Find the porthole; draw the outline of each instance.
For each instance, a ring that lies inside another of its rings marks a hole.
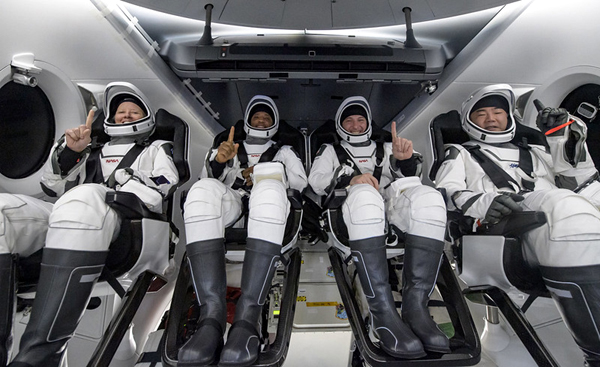
[[[24,178],[39,170],[45,162],[52,146],[55,133],[55,119],[51,104],[44,92],[38,87],[31,87],[18,84],[11,81],[0,87],[0,174],[8,178],[15,179]]]

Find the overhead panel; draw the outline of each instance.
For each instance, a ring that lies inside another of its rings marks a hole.
[[[333,24],[331,28],[345,28],[368,27],[373,24],[380,25],[396,25],[399,21],[404,24],[404,16],[399,19],[395,19],[388,0],[372,0],[366,1],[344,0],[336,0],[331,2]]]
[[[332,26],[332,18],[331,9],[332,5],[331,1],[317,0],[288,0],[284,2],[285,4],[285,10],[283,15],[282,24],[286,25],[286,28],[293,29],[330,29]]]
[[[217,23],[244,26],[285,29],[297,29],[321,30],[351,28],[360,28],[402,25],[405,21],[402,9],[407,6],[412,9],[412,23],[434,20],[478,11],[514,2],[519,0],[323,0],[202,0],[198,1],[188,0],[124,0],[125,2],[179,16],[201,20],[205,20],[204,6],[209,3],[214,5],[212,20]]]
[[[172,1],[154,0],[127,0],[126,2],[147,8],[171,14],[184,14],[185,11],[190,5],[198,2],[190,0],[176,0]]]
[[[404,7],[409,7],[411,10],[411,19],[413,24],[416,23],[433,19],[435,19],[435,16],[427,2],[423,0],[390,0],[389,2],[391,10],[394,14],[394,18],[399,21],[399,24],[405,24],[405,15],[403,11]]]
[[[433,12],[434,18],[438,19],[448,17],[465,14],[499,6],[518,1],[516,0],[454,0],[450,1],[446,0],[424,0],[423,3],[427,3]]]
[[[222,14],[216,14],[212,21],[238,25],[264,27],[287,28],[287,26],[282,23],[283,15],[287,1],[275,0],[255,0],[249,1],[243,0],[227,1]]]

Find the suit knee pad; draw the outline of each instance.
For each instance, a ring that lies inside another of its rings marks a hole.
[[[278,180],[267,179],[258,182],[252,190],[249,203],[249,215],[251,220],[279,225],[284,225],[286,221],[289,210],[289,203],[286,194],[286,187]]]
[[[186,223],[198,222],[218,219],[222,217],[222,205],[223,197],[227,190],[224,184],[215,179],[209,178],[204,178],[194,184],[188,193],[184,207],[184,218]]]
[[[425,185],[419,185],[408,190],[403,194],[406,198],[399,207],[397,204],[394,211],[395,217],[399,215],[403,216],[403,221],[408,221],[409,225],[407,232],[415,235],[439,240],[443,240],[445,231],[446,221],[446,208],[444,200],[441,194],[433,188]],[[409,213],[402,215],[403,207],[409,207]],[[390,222],[395,223],[390,216]]]
[[[383,235],[385,231],[385,207],[383,199],[379,192],[371,186],[366,184],[352,185],[348,191],[348,196],[342,207],[343,217],[347,227],[350,240],[355,240],[379,236]]]
[[[600,240],[600,213],[588,200],[581,196],[570,192],[568,195],[561,196],[560,200],[553,200],[554,204],[549,212],[547,212],[547,217],[550,228],[550,240],[555,241],[590,240]]]
[[[106,216],[110,209],[105,200],[107,188],[100,185],[92,184],[78,186],[66,193],[57,201],[49,218],[49,227],[54,228],[99,230],[103,228]]]

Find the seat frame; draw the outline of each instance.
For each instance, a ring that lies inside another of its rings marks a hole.
[[[294,189],[287,189],[286,193],[290,204],[290,212],[287,219],[283,242],[281,259],[285,266],[284,284],[279,316],[275,338],[273,342],[266,345],[253,366],[274,367],[281,366],[285,360],[290,343],[300,271],[301,254],[299,249],[295,245],[299,233],[302,216],[302,198],[300,192]],[[183,344],[178,338],[180,330],[181,322],[190,306],[196,303],[195,299],[187,299],[192,284],[190,272],[186,254],[181,265],[176,284],[166,329],[162,340],[161,355],[162,361],[165,365],[173,367],[177,366],[178,351]],[[245,251],[246,241],[248,235],[246,226],[240,228],[228,227],[225,231],[225,248],[228,253]],[[304,149],[304,145],[291,144],[287,142],[294,140],[293,135],[297,132],[298,136],[305,137],[284,121],[280,121],[279,131],[272,139],[286,145],[296,146],[301,159],[305,156],[299,148]],[[245,140],[244,123],[241,119],[235,126],[234,141],[241,141]],[[213,147],[217,147],[220,143],[228,138],[229,130],[225,130],[216,136],[213,143]],[[183,209],[183,199],[180,207]],[[246,224],[248,218],[244,218]],[[269,302],[265,302],[266,308]]]
[[[359,304],[354,294],[352,281],[348,267],[351,260],[350,251],[346,243],[341,243],[339,238],[346,240],[342,235],[334,233],[340,231],[340,226],[332,223],[340,224],[341,214],[341,205],[344,201],[346,196],[346,190],[335,190],[326,210],[328,230],[334,238],[334,245],[329,248],[328,252],[339,291],[349,319],[357,347],[362,357],[370,366],[379,367],[424,366],[469,366],[477,364],[480,360],[481,347],[475,326],[455,275],[445,254],[436,281],[436,286],[440,293],[454,329],[454,336],[450,339],[451,353],[444,354],[429,352],[423,358],[411,360],[396,358],[386,353],[375,343],[371,341]],[[397,244],[391,248],[404,249],[401,235],[397,235]]]
[[[164,213],[152,213],[137,196],[131,193],[119,192],[108,192],[106,198],[106,203],[118,212],[121,219],[121,232],[118,239],[111,244],[105,269],[99,281],[107,281],[122,299],[120,307],[114,314],[106,330],[103,334],[87,365],[89,367],[105,367],[109,366],[147,292],[155,292],[162,288],[168,281],[158,273],[158,263],[151,261],[157,254],[144,254],[142,248],[144,244],[143,231],[146,227],[164,223],[164,230],[171,231],[178,237],[178,230],[171,220],[174,196],[172,191],[167,198]],[[178,187],[190,179],[190,170],[187,160],[187,148],[189,129],[185,122],[163,109],[159,109],[155,115],[156,129],[150,140],[165,140],[173,142],[173,159],[179,175]],[[21,274],[32,274],[19,283],[19,293],[33,292],[37,283],[41,259],[41,250],[29,258],[19,260],[19,266]],[[109,142],[110,137],[104,133],[103,126],[104,115],[100,112],[95,119],[92,126],[93,144]],[[124,275],[133,282],[126,292],[116,278]],[[168,235],[169,248],[166,255],[170,258],[174,255],[174,244]],[[155,269],[148,269],[147,263]]]
[[[538,296],[549,297],[549,292],[545,287],[540,271],[532,266],[524,259],[520,236],[530,230],[546,223],[545,214],[540,212],[524,212],[514,213],[502,219],[498,224],[482,226],[474,233],[472,220],[459,213],[449,211],[448,215],[447,238],[452,244],[453,260],[458,275],[468,286],[463,292],[470,301],[486,306],[488,314],[497,315],[498,309],[521,341],[537,364],[541,366],[559,366],[524,314]],[[434,160],[429,176],[433,182],[438,170],[443,161],[445,144],[461,144],[469,140],[468,135],[462,131],[459,113],[455,110],[436,116],[430,123],[430,132],[434,155]],[[517,120],[514,142],[519,142],[525,137],[529,144],[548,145],[544,137],[539,131],[523,125]],[[530,295],[521,308],[513,302],[504,290],[514,287]]]
[[[480,360],[481,347],[475,326],[455,275],[445,254],[436,284],[441,294],[452,323],[455,333],[451,340],[452,352],[447,354],[429,353],[423,358],[412,360],[400,359],[389,355],[370,339],[360,307],[353,290],[353,283],[348,270],[348,266],[351,260],[350,251],[348,244],[348,233],[342,218],[341,206],[346,199],[347,192],[344,188],[333,191],[324,203],[319,203],[323,210],[320,221],[323,230],[330,234],[334,241],[328,252],[337,285],[343,301],[358,349],[362,358],[371,366],[381,367],[388,366],[467,366],[477,364]],[[311,134],[311,150],[316,151],[322,143],[334,143],[337,138],[333,121],[328,121]],[[388,256],[397,256],[402,257],[404,249],[403,234],[397,229],[392,228],[388,236]],[[391,134],[378,129],[373,134],[372,139],[382,141],[391,141]]]

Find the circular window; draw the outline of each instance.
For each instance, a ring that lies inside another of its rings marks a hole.
[[[575,89],[565,97],[560,106],[568,110],[571,114],[580,118],[585,122],[588,128],[587,146],[590,154],[595,163],[596,167],[600,169],[600,113],[590,119],[592,108],[599,108],[600,102],[600,85],[591,83],[583,85]],[[577,111],[582,111],[580,106],[585,102],[590,112],[583,115]]]
[[[25,178],[40,169],[46,160],[52,146],[55,133],[55,123],[53,111],[50,102],[42,90],[38,87],[30,87],[11,82],[9,82],[0,88],[0,174],[6,177],[14,179]]]

